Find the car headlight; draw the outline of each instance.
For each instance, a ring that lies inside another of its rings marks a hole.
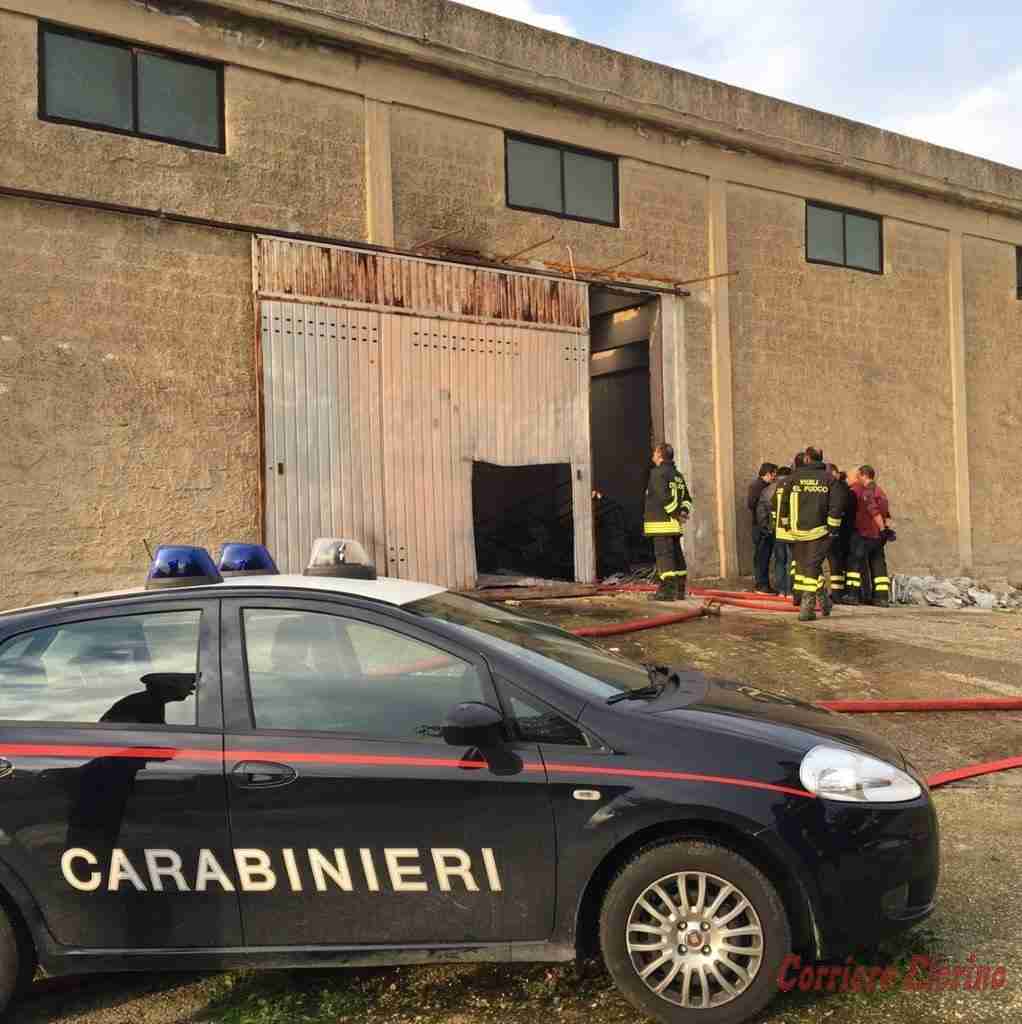
[[[910,775],[888,763],[873,757],[842,748],[821,745],[813,748],[803,758],[800,768],[800,779],[805,789],[824,799],[848,802],[884,803],[910,801],[922,796],[922,788]]]

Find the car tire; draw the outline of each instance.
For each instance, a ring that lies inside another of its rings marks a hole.
[[[778,973],[791,947],[791,932],[786,910],[775,887],[754,864],[727,847],[700,840],[666,842],[643,849],[620,870],[607,889],[600,917],[601,948],[606,966],[621,992],[638,1009],[664,1024],[740,1024],[761,1010],[778,991]]]
[[[4,1015],[14,999],[26,986],[26,979],[30,983],[34,966],[26,955],[15,928],[8,913],[0,906],[0,1015]]]

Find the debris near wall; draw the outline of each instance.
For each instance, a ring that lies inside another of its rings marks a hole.
[[[985,610],[1012,612],[1022,610],[1022,587],[1006,583],[998,585],[988,585],[969,577],[953,577],[913,576],[898,573],[892,579],[893,597],[896,604],[927,606],[949,609],[973,607]]]

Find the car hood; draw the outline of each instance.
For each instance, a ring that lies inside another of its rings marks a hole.
[[[820,743],[830,740],[862,751],[904,768],[906,764],[904,756],[896,747],[855,722],[851,716],[832,712],[786,695],[739,683],[705,679],[695,686],[694,673],[683,673],[684,682],[672,694],[669,690],[661,698],[646,705],[646,711],[661,718],[676,718],[679,725],[699,725],[720,732],[744,736],[759,735],[764,739],[781,740],[793,749],[803,752]]]

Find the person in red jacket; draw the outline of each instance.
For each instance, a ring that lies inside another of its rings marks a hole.
[[[876,471],[871,465],[863,465],[858,470],[857,479],[850,489],[856,500],[855,529],[851,545],[849,569],[846,575],[846,604],[858,604],[867,598],[869,591],[863,575],[868,570],[872,578],[872,604],[879,607],[890,607],[890,582],[884,546],[891,531],[890,507],[887,495],[876,482]]]

